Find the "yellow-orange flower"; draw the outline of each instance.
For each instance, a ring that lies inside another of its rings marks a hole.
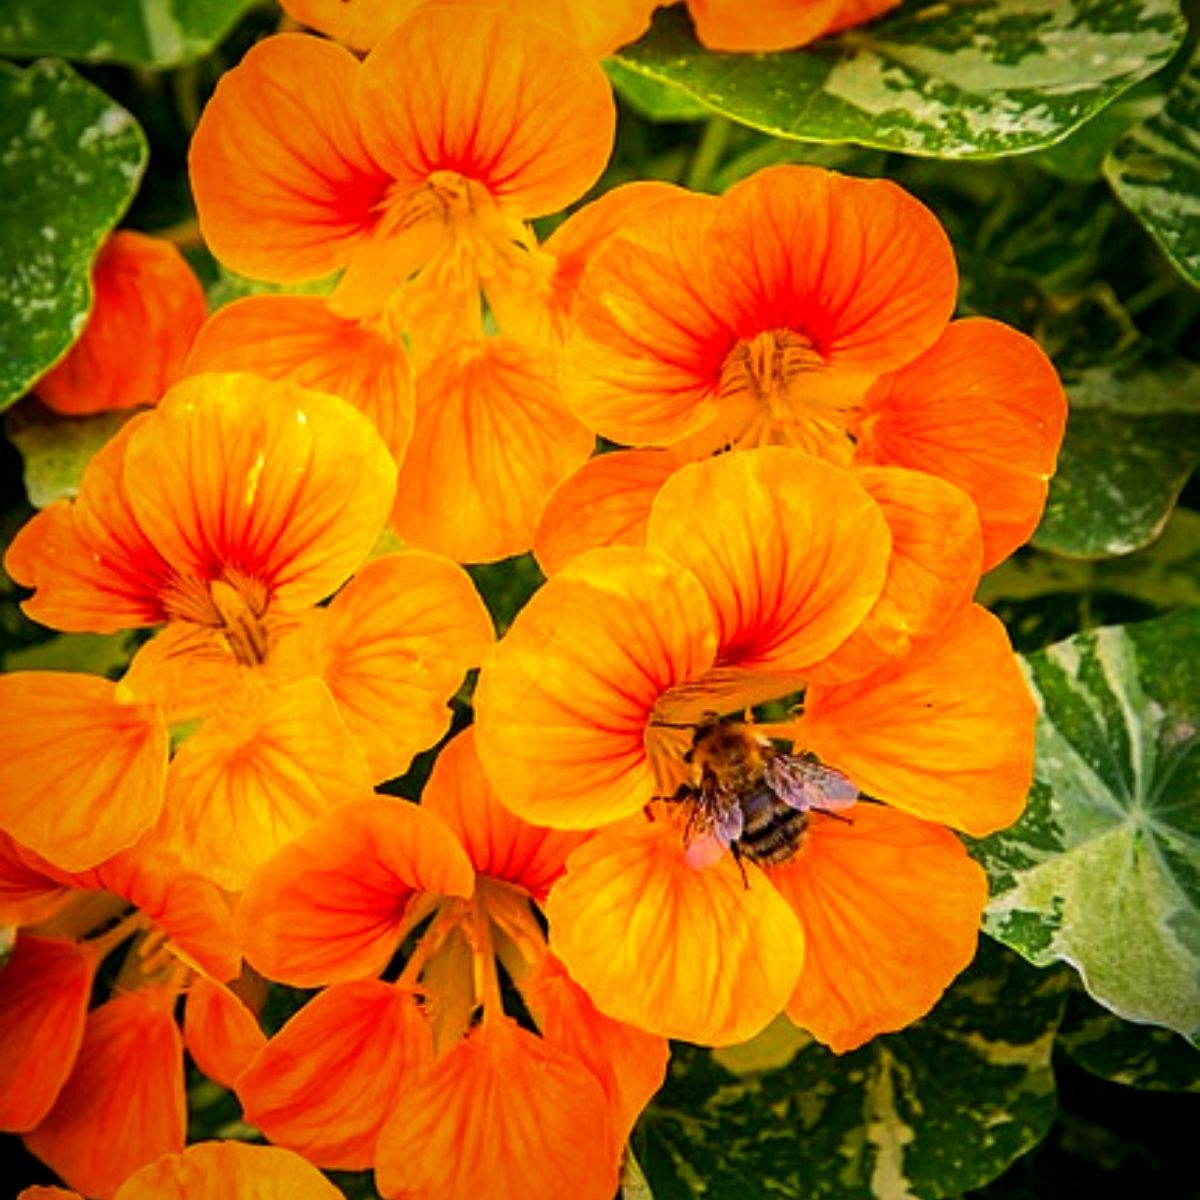
[[[1033,707],[1000,624],[968,603],[979,551],[942,565],[958,597],[896,658],[886,643],[916,611],[894,606],[896,582],[924,563],[934,579],[938,562],[914,553],[884,494],[868,493],[852,473],[798,451],[762,448],[682,468],[659,490],[642,547],[599,549],[577,555],[533,597],[484,667],[476,694],[480,757],[501,801],[528,819],[561,828],[603,828],[572,855],[548,902],[552,947],[603,1012],[660,1034],[716,1044],[749,1038],[785,1007],[839,1051],[921,1016],[972,955],[987,884],[945,824],[978,835],[1010,823],[1021,810],[1031,775]],[[781,864],[688,852],[705,825],[669,799],[694,778],[685,757],[692,730],[710,713],[736,712],[804,689],[802,717],[766,731],[842,772],[867,796],[840,820],[808,813],[798,853]],[[862,934],[873,920],[895,950],[874,955]],[[795,900],[816,895],[827,914],[820,923]],[[913,587],[929,600],[941,590]]]
[[[569,1194],[606,1200],[614,1191],[621,1147],[639,1111],[663,1079],[666,1043],[601,1016],[550,955],[533,907],[561,874],[564,858],[582,839],[528,825],[497,804],[484,782],[469,731],[448,745],[438,758],[421,807],[386,799],[343,808],[279,854],[260,871],[243,897],[236,916],[247,955],[264,974],[300,986],[330,984],[271,1040],[237,1082],[248,1118],[271,1137],[327,1168],[361,1169],[374,1164],[383,1195],[435,1200],[476,1196],[536,1200]],[[519,992],[534,1030],[506,1011],[500,985],[500,963]],[[413,931],[422,930],[392,983],[377,978]]]
[[[901,0],[687,0],[698,39],[712,50],[751,52],[779,51],[802,46],[821,37],[870,20],[897,6]]]

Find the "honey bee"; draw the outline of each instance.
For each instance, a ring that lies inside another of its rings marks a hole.
[[[727,848],[741,867],[743,858],[763,866],[779,866],[793,859],[802,841],[812,811],[836,817],[860,797],[859,790],[848,777],[807,754],[791,754],[777,748],[747,722],[707,716],[694,727],[692,745],[683,758],[693,767],[694,781],[682,784],[671,800],[693,805],[684,834],[689,861],[698,866],[714,861]]]

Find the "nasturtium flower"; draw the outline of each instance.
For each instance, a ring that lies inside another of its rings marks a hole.
[[[173,871],[136,848],[84,872],[66,873],[38,858],[5,835],[0,835],[1,920],[20,925],[14,950],[0,980],[0,1127],[21,1133],[29,1149],[72,1186],[92,1197],[111,1197],[129,1173],[167,1153],[182,1151],[185,1136],[184,1043],[174,1015],[179,998],[203,996],[209,1019],[187,1032],[187,1044],[196,1059],[216,1066],[226,1078],[238,1074],[263,1040],[252,1017],[226,985],[240,970],[228,909],[218,890],[202,878]],[[99,967],[104,963],[117,963],[109,984],[107,972],[101,1002],[94,1005]],[[38,894],[53,907],[38,914],[29,907]],[[228,1015],[220,1025],[211,1015],[220,1009]]]
[[[343,1193],[302,1157],[282,1148],[233,1142],[202,1142],[165,1156],[133,1172],[114,1193],[114,1200],[288,1200],[343,1200]],[[37,1187],[24,1190],[17,1200],[82,1200],[78,1193],[56,1188]]]
[[[532,598],[484,666],[475,696],[480,758],[500,800],[526,819],[554,827],[598,831],[572,855],[548,899],[551,947],[602,1012],[655,1033],[717,1045],[749,1038],[785,1008],[839,1051],[922,1016],[973,954],[987,883],[946,825],[979,836],[1012,822],[1022,809],[1032,770],[1034,709],[1000,623],[969,604],[980,549],[945,567],[950,584],[938,583],[936,556],[895,517],[907,473],[892,469],[872,492],[852,472],[798,451],[771,448],[726,455],[678,470],[656,494],[642,546],[601,548],[577,555]],[[670,802],[696,781],[687,757],[692,731],[711,714],[733,714],[804,691],[801,716],[766,731],[848,777],[864,797],[841,817],[809,812],[798,851],[780,864],[761,866],[751,855],[699,854],[694,805]],[[819,922],[795,902],[800,894],[815,896],[826,912]],[[889,954],[874,953],[871,922],[888,936]],[[888,644],[898,631],[909,639],[900,657]]]
[[[609,86],[597,63],[548,26],[469,7],[439,6],[418,10],[379,42],[361,65],[346,49],[304,35],[283,35],[261,42],[220,82],[191,143],[190,166],[202,232],[217,258],[245,274],[286,284],[345,270],[332,301],[342,315],[359,317],[379,312],[397,287],[419,283],[424,295],[413,303],[435,321],[448,308],[478,317],[478,284],[532,244],[526,221],[563,209],[597,180],[611,149],[615,114]]]
[[[789,49],[805,45],[821,37],[870,20],[897,6],[901,0],[686,0],[697,37],[709,50],[763,52]]]
[[[259,871],[240,901],[236,919],[247,958],[266,976],[301,987],[328,985],[272,1038],[237,1081],[246,1116],[272,1139],[326,1168],[362,1169],[373,1165],[382,1195],[435,1200],[483,1195],[533,1200],[571,1195],[607,1200],[615,1190],[621,1147],[638,1113],[662,1081],[668,1052],[664,1041],[602,1017],[551,956],[535,908],[560,876],[565,857],[583,841],[580,835],[533,828],[497,803],[483,778],[469,730],[444,747],[419,807],[386,798],[342,808],[278,854]],[[500,965],[524,1002],[524,1024],[505,1007]],[[407,957],[390,966],[401,945]]]
[[[671,447],[693,459],[723,448],[773,444],[795,446],[835,462],[906,466],[943,476],[969,493],[979,512],[985,540],[985,568],[994,565],[1032,532],[1040,515],[1065,423],[1065,398],[1053,367],[1032,340],[994,321],[951,321],[957,278],[951,247],[935,216],[891,181],[847,178],[812,167],[788,166],[759,171],[719,198],[688,196],[661,200],[604,243],[591,258],[578,287],[563,380],[568,401],[588,426],[612,441],[640,447]]]
[[[32,390],[46,406],[64,415],[82,415],[154,404],[181,375],[192,341],[204,320],[207,306],[201,283],[174,245],[165,240],[121,229],[110,236],[102,246],[92,270],[93,303],[82,334],[62,360],[34,384]]]
[[[369,795],[373,784],[403,772],[414,754],[437,741],[449,725],[448,701],[493,636],[487,611],[461,567],[428,554],[407,551],[373,561],[346,584],[380,534],[391,507],[396,466],[369,420],[334,396],[243,375],[202,375],[178,384],[157,409],[130,422],[88,465],[76,501],[54,503],[18,533],[5,562],[12,577],[36,590],[25,606],[32,617],[62,629],[103,631],[164,622],[117,686],[83,676],[15,675],[0,684],[11,707],[4,818],[14,834],[52,861],[71,870],[87,867],[129,845],[153,825],[159,849],[235,891],[253,867],[335,804]],[[203,720],[166,766],[166,723]],[[315,604],[340,588],[328,607]]]

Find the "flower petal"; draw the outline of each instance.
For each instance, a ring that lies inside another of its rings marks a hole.
[[[701,870],[689,864],[680,828],[674,821],[631,822],[618,830],[601,832],[570,856],[567,873],[552,889],[547,906],[551,947],[602,1013],[656,1034],[711,1045],[733,1044],[753,1037],[780,1012],[796,984],[804,958],[804,938],[797,920],[756,865],[746,864],[744,877],[730,855]]]
[[[1011,824],[1022,812],[1032,777],[1036,709],[1000,621],[978,606],[969,606],[935,637],[917,645],[909,656],[865,678],[841,685],[810,687],[805,697],[804,713],[794,729],[797,742],[851,777],[861,790],[918,817],[947,824],[978,838]]]
[[[664,555],[642,549],[613,547],[582,553],[538,591],[520,613],[484,667],[475,694],[478,748],[484,770],[502,803],[530,822],[558,828],[589,829],[636,813],[655,796],[659,784],[646,752],[645,737],[656,701],[672,685],[695,678],[712,666],[716,651],[714,620],[708,598],[695,578]]]
[[[621,450],[593,458],[561,482],[547,498],[534,538],[533,549],[543,573],[552,575],[583,550],[612,545],[645,546],[647,524],[653,502],[665,480],[688,461],[666,450]]]
[[[617,1188],[617,1163],[603,1090],[594,1076],[579,1063],[505,1018],[486,1022],[445,1055],[418,1083],[402,1090],[378,1143],[377,1184],[383,1196],[420,1200],[559,1200],[566,1195],[581,1200],[610,1200]]]
[[[286,637],[272,656],[272,668],[285,674],[321,673],[348,728],[366,754],[375,781],[401,776],[416,753],[435,744],[449,728],[451,713],[447,703],[460,686],[467,670],[478,665],[494,638],[490,616],[465,570],[447,560],[419,552],[403,552],[374,560],[356,575],[327,608],[317,612],[295,637]]]
[[[375,225],[374,209],[390,182],[364,145],[351,101],[360,63],[345,49],[317,38],[286,34],[259,41],[235,69],[223,74],[190,143],[189,168],[202,233],[211,252],[227,266],[252,277],[288,283],[320,278],[345,265],[355,244]]]
[[[170,241],[120,229],[104,243],[92,269],[93,305],[83,332],[66,357],[32,387],[39,400],[58,413],[77,415],[156,404],[168,387],[180,377],[189,348],[206,315],[205,291],[190,266]]]
[[[269,1137],[325,1169],[365,1170],[373,1166],[378,1135],[393,1108],[399,1089],[412,1087],[416,1077],[433,1063],[433,1047],[429,1022],[410,992],[373,979],[337,984],[316,995],[273,1037],[237,1083],[247,1120]]]
[[[89,1014],[76,1067],[49,1115],[24,1139],[29,1150],[48,1165],[71,1186],[89,1196],[107,1200],[133,1171],[165,1154],[183,1151],[186,1121],[182,1040],[173,1017],[174,991],[150,988],[113,998]]]
[[[289,384],[242,375],[206,375],[182,380],[130,440],[124,461],[124,480],[136,518],[152,542],[179,572],[207,581],[234,572],[265,584],[275,605],[300,608],[328,596],[364,560],[383,527],[393,499],[396,467],[371,423],[344,401]]]
[[[360,979],[381,971],[398,947],[410,902],[421,893],[466,897],[474,890],[474,870],[454,835],[434,815],[406,802],[383,797],[341,808],[275,855],[254,877],[239,904],[235,922],[247,957],[265,976],[300,987]]]
[[[729,454],[681,469],[664,484],[652,506],[646,544],[669,555],[699,578],[711,599],[721,625],[719,663],[754,671],[801,672],[829,654],[859,626],[883,590],[892,540],[882,511],[850,473],[797,450],[766,448]]]
[[[23,845],[70,872],[86,869],[132,844],[155,822],[161,810],[168,749],[168,731],[159,711],[148,706],[120,703],[116,686],[103,678],[62,672],[22,672],[0,677],[0,707],[6,716],[0,727],[0,825]]]
[[[231,1090],[237,1079],[268,1042],[252,1012],[233,991],[198,975],[190,983],[185,1014],[185,1044],[198,1068],[211,1079]]]
[[[585,192],[599,177],[611,150],[616,115],[610,88],[598,64],[554,30],[542,24],[511,19],[508,13],[446,6],[422,9],[380,41],[362,66],[354,100],[364,137],[374,157],[392,173],[400,187],[417,188],[435,171],[451,171],[482,184],[503,209],[526,219],[559,211]]]
[[[322,296],[261,295],[242,298],[216,312],[201,330],[187,364],[188,374],[242,371],[270,379],[289,380],[306,389],[329,393],[346,400],[370,419],[398,464],[402,459],[412,431],[414,402],[410,367],[399,331],[391,329],[387,318],[367,324],[337,316]]]
[[[95,955],[72,941],[19,934],[12,955],[4,966],[0,991],[0,1129],[23,1132],[37,1126],[53,1106],[73,1067],[83,1039],[87,1008],[96,965]]]
[[[530,825],[499,803],[478,761],[473,727],[466,729],[441,750],[422,796],[422,806],[442,819],[461,842],[478,875],[500,879],[520,887],[540,903],[555,880],[562,874],[566,857],[581,843],[582,835]]]
[[[587,459],[595,440],[568,410],[560,398],[553,352],[522,345],[504,338],[490,338],[438,358],[417,380],[418,410],[415,430],[398,482],[392,523],[398,534],[408,542],[462,561],[489,561],[528,550],[545,500],[556,484]]]
[[[710,50],[749,52],[767,52],[791,49],[805,45],[825,35],[867,20],[897,5],[901,0],[806,0],[801,4],[787,0],[688,0],[698,40]]]
[[[244,887],[253,871],[288,841],[310,828],[320,816],[342,803],[371,795],[372,778],[365,758],[338,715],[333,698],[320,680],[309,678],[264,692],[255,702],[211,718],[178,751],[169,768],[163,819],[157,831],[162,847],[187,868],[234,892]]]
[[[22,853],[19,844],[4,831],[0,829],[0,926],[26,926],[38,924],[49,918],[70,901],[71,890],[59,880],[38,870]]]
[[[977,318],[954,322],[931,349],[903,369],[879,380],[866,396],[858,427],[858,462],[900,465],[943,477],[969,493],[978,508],[984,536],[984,569],[990,569],[1030,536],[1040,518],[1065,427],[1066,397],[1051,362],[1032,339],[998,322]]]
[[[771,880],[803,925],[807,952],[803,973],[786,1009],[790,1017],[838,1053],[853,1049],[878,1034],[899,1029],[927,1013],[953,978],[974,956],[987,889],[986,875],[949,830],[876,805],[859,803],[845,822],[813,816],[797,858],[771,873]]]

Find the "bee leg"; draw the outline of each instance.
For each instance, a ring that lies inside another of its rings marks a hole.
[[[749,882],[743,859],[743,855],[739,843],[735,841],[730,844],[730,849],[741,874],[743,884],[745,889],[749,891]]]
[[[854,825],[853,818],[841,813],[826,809],[814,807],[808,811],[849,825]]]

